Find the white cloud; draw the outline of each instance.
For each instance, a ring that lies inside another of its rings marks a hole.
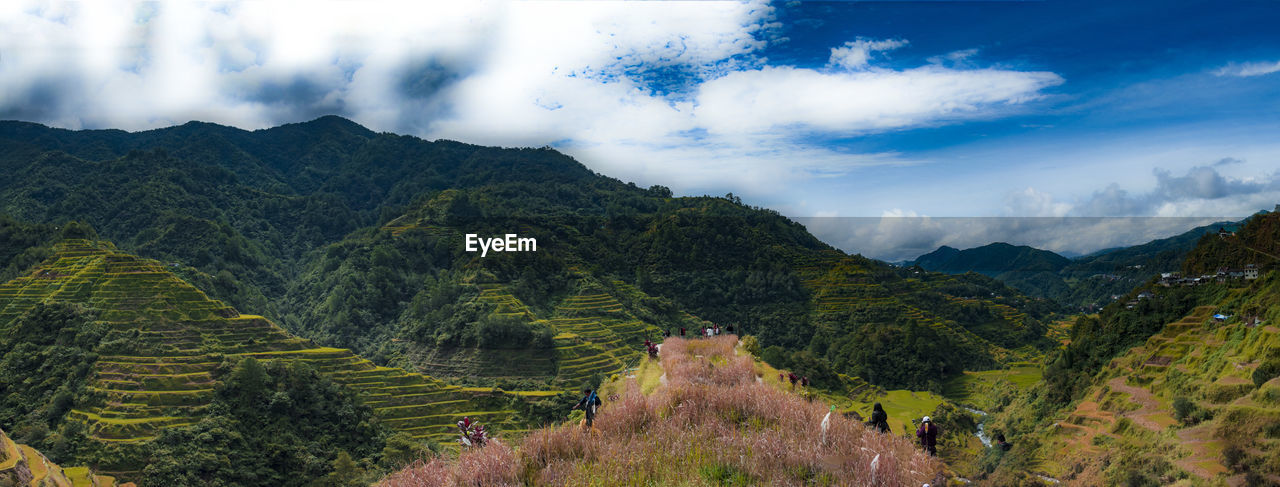
[[[1009,192],[1005,198],[1007,215],[1029,216],[1080,217],[1137,217],[1242,216],[1270,207],[1275,202],[1280,202],[1280,171],[1265,175],[1236,178],[1222,175],[1214,168],[1222,165],[1190,167],[1184,175],[1176,176],[1169,170],[1157,168],[1152,171],[1156,185],[1148,191],[1135,191],[1113,182],[1081,198],[1061,200],[1048,193],[1030,187]]]
[[[1280,60],[1273,62],[1232,63],[1222,67],[1214,72],[1217,76],[1252,77],[1266,75],[1280,71]]]
[[[870,132],[933,124],[965,117],[988,116],[1004,108],[1039,98],[1041,90],[1061,83],[1063,79],[1052,73],[997,70],[953,70],[933,65],[900,71],[882,70],[841,73],[825,73],[810,69],[777,67],[735,72],[702,84],[699,89],[696,110],[700,124],[713,133],[757,134],[783,128],[798,128],[837,132]]]
[[[1037,190],[1031,186],[1020,190],[1013,191],[1006,195],[1005,202],[1005,210],[1008,215],[1024,215],[1038,217],[1059,217],[1066,216],[1073,207],[1067,203],[1054,201],[1052,195]]]
[[[846,136],[1002,116],[1063,80],[1053,73],[931,65],[899,70],[876,67],[874,54],[905,46],[906,40],[858,39],[833,48],[829,67],[771,66],[758,54],[778,32],[771,5],[759,0],[746,2],[501,2],[128,2],[7,2],[0,6],[0,117],[38,121],[62,127],[148,129],[197,119],[253,129],[335,113],[375,129],[495,145],[557,146],[606,174],[690,191],[717,186],[771,192],[787,181],[836,176],[862,166],[916,164],[893,153],[849,154],[801,142],[811,135]]]
[[[847,42],[841,47],[832,47],[828,66],[835,67],[854,70],[867,68],[873,53],[897,49],[908,44],[906,40],[870,40],[861,38],[855,41]]]

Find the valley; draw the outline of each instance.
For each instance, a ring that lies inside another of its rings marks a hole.
[[[39,451],[81,485],[97,476],[144,486],[220,482],[225,485],[394,485],[417,468],[466,477],[458,462],[525,462],[519,471],[494,470],[533,485],[627,479],[672,480],[662,462],[685,461],[698,476],[692,486],[866,482],[872,456],[795,442],[829,411],[838,419],[842,443],[880,452],[897,482],[933,480],[999,485],[1158,483],[1250,485],[1274,478],[1274,335],[1276,215],[1264,212],[1244,221],[1232,237],[1197,234],[1171,255],[1163,244],[1110,251],[1132,261],[1167,259],[1186,272],[1253,265],[1260,277],[1173,287],[1140,278],[1111,303],[1085,315],[979,272],[949,274],[886,263],[837,250],[773,210],[747,206],[734,196],[675,197],[664,187],[639,188],[595,173],[550,149],[500,149],[374,133],[338,117],[252,132],[198,123],[143,133],[58,130],[0,121],[1,164],[25,177],[0,182],[2,283],[0,287],[0,427],[17,443]],[[688,419],[721,425],[723,432],[689,432],[697,441],[803,450],[811,459],[733,458],[727,451],[677,450],[664,457],[650,450],[688,400],[712,404]],[[631,464],[608,458],[576,438],[570,408],[583,388],[598,388],[620,407],[603,415],[604,434],[629,443]],[[469,251],[468,235],[511,235],[537,242],[536,252]],[[914,432],[923,415],[941,425],[940,463],[913,452]],[[478,421],[502,447],[466,448],[458,443],[457,422]],[[860,425],[876,402],[889,414],[890,435],[869,436]],[[984,445],[999,432],[1014,441],[1007,453]],[[648,360],[643,341],[663,342],[660,361]],[[692,339],[716,324],[734,333],[711,339]],[[747,411],[722,396],[772,409]],[[1260,447],[1228,441],[1252,433]],[[810,384],[792,387],[789,372]]]

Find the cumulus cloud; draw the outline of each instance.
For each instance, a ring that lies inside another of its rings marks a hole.
[[[1280,71],[1280,60],[1273,62],[1232,63],[1215,70],[1214,74],[1218,76],[1251,77],[1266,75]]]
[[[1005,116],[1063,81],[1054,73],[936,64],[898,70],[876,66],[877,56],[909,45],[905,39],[858,39],[833,47],[829,66],[811,68],[771,65],[758,53],[779,38],[772,6],[759,0],[744,2],[227,2],[223,3],[114,1],[63,3],[20,1],[0,4],[0,117],[38,121],[62,127],[148,129],[196,119],[254,129],[331,113],[346,116],[374,129],[497,145],[555,145],[611,176],[686,190],[707,187],[777,188],[779,182],[836,175],[869,165],[916,163],[891,153],[853,154],[804,143],[816,134],[844,136]]]
[[[889,51],[905,46],[908,42],[904,40],[891,39],[885,40],[872,40],[860,38],[854,41],[847,42],[842,46],[831,48],[831,52],[828,66],[846,69],[862,69],[867,67],[873,53]]]
[[[1139,192],[1126,189],[1117,183],[1110,183],[1082,198],[1074,199],[1059,199],[1033,188],[1012,191],[1006,195],[1006,214],[1013,215],[1109,217],[1148,216],[1227,215],[1245,215],[1270,206],[1267,202],[1273,200],[1280,202],[1280,172],[1251,177],[1235,178],[1222,175],[1216,168],[1243,163],[1235,158],[1223,158],[1209,166],[1194,166],[1179,176],[1166,169],[1156,168],[1152,172],[1156,183],[1151,190]]]

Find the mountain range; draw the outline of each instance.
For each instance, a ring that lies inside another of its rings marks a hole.
[[[557,420],[573,400],[569,392],[626,373],[642,358],[642,341],[717,325],[753,336],[771,365],[798,372],[825,390],[939,389],[963,372],[1039,360],[1056,345],[1054,307],[983,276],[922,273],[839,252],[775,211],[743,205],[735,196],[674,197],[664,186],[642,188],[599,175],[551,149],[501,149],[372,132],[342,118],[328,118],[252,132],[200,122],[145,132],[58,130],[30,123],[0,122],[0,169],[14,176],[0,182],[1,265],[0,326],[6,339],[0,374],[11,394],[0,402],[0,427],[57,461],[148,484],[302,485],[325,478],[353,460],[369,473],[447,441],[451,422],[470,415],[509,435]],[[465,235],[536,237],[537,252],[468,253]]]
[[[1070,310],[1095,311],[1137,286],[1163,273],[1181,271],[1183,260],[1198,244],[1203,235],[1238,229],[1244,222],[1221,222],[1194,228],[1183,233],[1133,246],[1105,249],[1071,259],[1047,250],[998,242],[963,250],[945,246],[903,264],[909,266],[914,265],[926,270],[951,274],[976,273],[994,278],[1028,295],[1052,300]]]

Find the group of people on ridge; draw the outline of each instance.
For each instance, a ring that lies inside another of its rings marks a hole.
[[[790,381],[792,390],[794,390],[798,382],[803,387],[809,387],[810,382],[807,376],[800,376],[793,372],[783,372],[779,371],[779,381],[782,382]]]
[[[924,416],[916,432],[916,435],[922,448],[932,456],[936,456],[936,449],[937,439],[940,433],[940,428],[932,422],[930,416]],[[865,424],[881,433],[891,433],[887,414],[880,403],[875,403],[869,419]]]
[[[733,334],[735,330],[734,325],[730,324],[723,328],[719,325],[704,327],[697,331],[699,336],[706,337],[719,336],[722,332],[729,334]],[[686,327],[679,327],[679,337],[685,337],[688,331]],[[663,330],[663,336],[668,337],[672,336],[671,332],[667,330]]]

